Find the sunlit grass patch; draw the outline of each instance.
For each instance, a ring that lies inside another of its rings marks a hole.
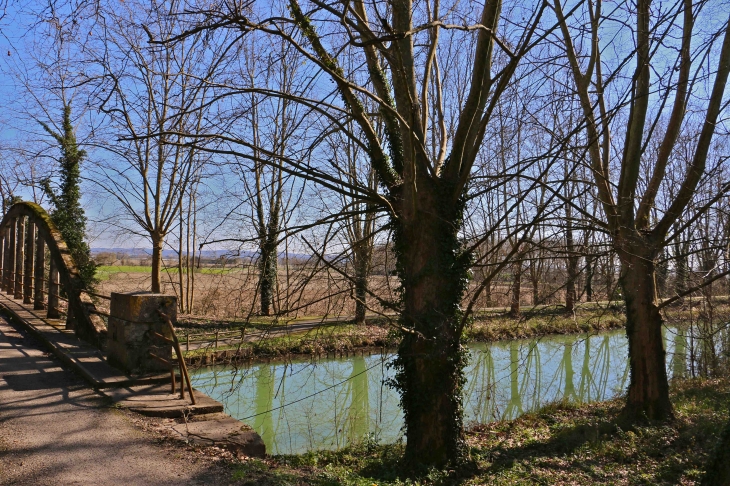
[[[552,334],[566,334],[602,331],[620,328],[625,325],[625,316],[622,310],[611,308],[591,308],[577,309],[574,314],[567,314],[560,308],[542,310],[538,312],[525,312],[520,318],[515,318],[503,313],[483,315],[477,315],[465,330],[465,338],[469,340],[490,342],[505,339],[522,339]]]
[[[275,456],[256,466],[243,466],[236,470],[235,476],[241,484],[385,485],[508,485],[553,484],[682,485],[698,484],[704,472],[704,466],[727,420],[730,403],[730,378],[707,380],[678,380],[673,383],[671,392],[677,419],[666,423],[627,424],[619,420],[623,399],[583,405],[556,403],[514,420],[477,425],[466,434],[471,463],[462,470],[432,470],[415,479],[406,479],[399,462],[404,449],[403,443],[381,446],[369,440],[338,451],[318,451],[296,456]]]

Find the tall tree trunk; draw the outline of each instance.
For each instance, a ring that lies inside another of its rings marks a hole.
[[[493,307],[494,303],[492,297],[492,280],[490,277],[485,284],[485,288],[484,292],[485,298],[485,306],[488,307]]]
[[[179,313],[186,313],[185,289],[184,280],[185,277],[184,272],[185,272],[184,261],[186,257],[183,246],[184,242],[184,213],[182,207],[180,207],[178,215],[179,215],[178,226],[179,231],[178,244],[178,260],[177,264],[178,274],[178,282],[179,288],[178,303]]]
[[[538,305],[539,301],[539,278],[540,274],[537,263],[534,258],[530,260],[530,278],[532,286],[532,301],[533,305]]]
[[[407,438],[405,461],[413,467],[422,464],[438,467],[461,460],[464,451],[462,389],[465,380],[463,373],[467,352],[461,344],[460,302],[468,282],[467,276],[470,262],[461,261],[457,222],[462,218],[463,206],[442,201],[438,195],[449,192],[427,186],[429,181],[420,181],[418,199],[404,198],[396,201],[399,213],[394,232],[399,275],[403,283],[403,308],[401,323],[404,330],[395,364],[397,370],[395,384],[401,395],[401,404],[404,412]]]
[[[688,251],[687,245],[682,241],[681,235],[676,238],[674,246],[676,263],[675,264],[676,269],[675,272],[675,291],[677,294],[681,294],[687,290],[688,270],[689,270],[688,257],[687,253]]]
[[[566,265],[567,274],[565,304],[565,310],[570,313],[574,312],[576,297],[576,287],[575,283],[577,278],[578,270],[578,258],[575,254],[575,246],[572,222],[572,208],[567,201],[565,207],[566,229],[566,250],[567,254]],[[566,180],[568,176],[568,172],[566,167]],[[566,195],[570,198],[570,193]]]
[[[366,304],[368,285],[369,264],[367,251],[362,249],[356,249],[355,254],[355,275],[354,279],[355,307],[355,323],[364,325],[366,316]]]
[[[151,286],[151,291],[154,293],[161,293],[161,276],[162,254],[164,238],[161,234],[153,232],[151,235],[152,245],[152,255]]]
[[[665,250],[661,252],[661,262],[658,263],[656,267],[657,295],[659,299],[662,299],[666,293],[666,285],[668,274],[668,257],[669,259],[668,252]]]
[[[567,240],[567,247],[568,255],[566,265],[567,274],[566,289],[565,308],[566,312],[573,312],[577,298],[576,286],[576,282],[578,275],[579,258],[575,254],[575,247],[573,243],[572,230],[570,230]]]
[[[521,311],[520,307],[521,291],[522,264],[521,257],[517,257],[520,258],[512,265],[513,271],[513,276],[512,293],[510,309],[509,313],[512,317],[516,317],[520,315]]]
[[[613,301],[616,297],[616,290],[614,285],[615,269],[614,254],[610,251],[606,256],[606,265],[604,269],[604,274],[606,289],[606,298],[609,302]]]
[[[586,302],[592,302],[593,298],[593,279],[595,268],[595,262],[594,258],[590,256],[586,256],[586,265],[585,288]]]
[[[261,315],[266,316],[271,315],[277,284],[278,262],[276,239],[276,234],[272,235],[269,231],[260,249],[260,259],[259,266],[260,273],[259,286],[261,305]]]
[[[663,420],[673,417],[672,406],[669,397],[669,390],[665,359],[665,351],[661,332],[663,322],[656,297],[655,262],[658,251],[647,242],[637,237],[620,249],[619,254],[621,265],[620,284],[623,291],[626,308],[626,330],[629,347],[629,361],[631,376],[626,405],[624,414],[633,418],[645,417],[652,420]]]

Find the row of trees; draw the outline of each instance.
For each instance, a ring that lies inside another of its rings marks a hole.
[[[152,249],[151,290],[160,291],[162,255],[166,243],[179,251],[179,290],[184,311],[194,303],[194,256],[206,246],[253,252],[258,258],[258,298],[260,314],[288,312],[277,304],[280,254],[300,253],[317,257],[317,266],[351,281],[359,322],[368,308],[397,314],[400,339],[394,385],[400,392],[407,433],[406,461],[412,464],[445,465],[464,455],[461,395],[465,355],[461,337],[473,311],[490,298],[495,285],[510,275],[512,314],[519,314],[523,279],[531,281],[535,303],[541,302],[540,278],[559,269],[565,280],[557,287],[569,312],[580,299],[594,300],[596,274],[614,279],[626,308],[631,375],[625,412],[631,418],[672,418],[661,333],[661,308],[698,285],[709,285],[728,271],[727,77],[730,70],[730,21],[720,2],[654,4],[649,0],[606,6],[599,0],[564,5],[558,0],[532,4],[494,0],[479,2],[331,2],[290,0],[271,3],[233,1],[190,3],[132,0],[111,6],[90,2],[52,3],[48,10],[17,13],[35,20],[35,66],[10,62],[35,109],[26,109],[33,119],[52,120],[48,100],[62,101],[65,127],[71,98],[89,157],[83,173],[94,196],[95,220],[148,240]],[[368,288],[373,259],[379,248],[395,269],[398,291],[385,295]],[[2,191],[14,191],[10,174],[3,174]],[[20,158],[39,154],[20,143]],[[689,279],[690,269],[701,270],[701,278]]]

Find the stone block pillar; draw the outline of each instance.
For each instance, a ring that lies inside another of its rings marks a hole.
[[[159,315],[159,311],[169,316],[175,323],[177,308],[177,296],[147,292],[133,292],[131,293],[112,293],[108,326],[107,350],[109,363],[129,373],[140,373],[160,371],[170,371],[167,367],[149,356],[150,351],[160,357],[168,360],[172,360],[172,346],[162,343],[160,339],[152,336],[154,331],[168,338],[172,337],[167,325]]]

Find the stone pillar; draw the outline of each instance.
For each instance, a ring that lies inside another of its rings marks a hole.
[[[23,274],[24,252],[25,222],[24,216],[17,219],[17,237],[16,244],[15,267],[14,298],[17,299],[22,299],[23,295],[23,288],[22,284]]]
[[[8,295],[12,295],[14,292],[14,285],[15,259],[16,253],[17,219],[13,218],[10,222],[9,227],[9,242],[8,255],[7,278],[7,285],[5,289]]]
[[[56,319],[60,317],[59,306],[59,276],[57,268],[53,258],[50,258],[50,267],[48,281],[48,300],[47,317],[50,318]]]
[[[112,293],[111,297],[107,344],[108,360],[110,364],[130,373],[140,373],[156,371],[169,371],[169,368],[149,356],[150,351],[163,359],[172,360],[172,346],[153,337],[151,333],[156,332],[170,338],[172,337],[167,325],[159,315],[158,311],[165,313],[175,322],[177,309],[177,296],[147,292],[133,292],[131,293]]]
[[[25,246],[24,275],[23,286],[23,304],[32,304],[33,270],[35,235],[35,225],[29,217],[26,225]]]
[[[44,293],[45,283],[44,279],[45,263],[45,248],[44,241],[41,235],[40,231],[36,231],[36,240],[34,278],[34,310],[41,310],[45,308],[44,303]]]

